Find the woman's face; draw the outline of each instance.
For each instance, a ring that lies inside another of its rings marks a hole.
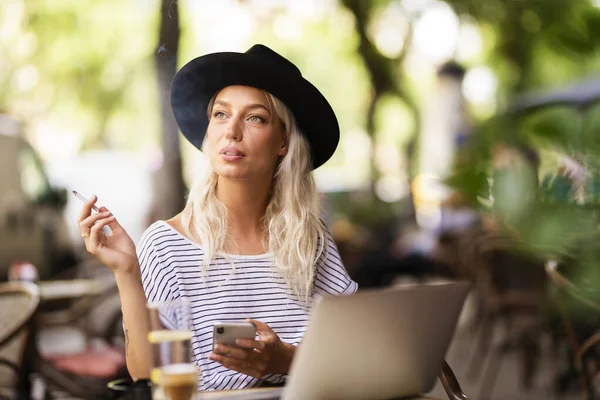
[[[212,168],[218,176],[233,179],[251,180],[266,179],[271,180],[277,159],[287,152],[287,143],[279,117],[270,111],[269,101],[263,91],[252,87],[242,86],[229,86],[220,91],[215,99],[207,131],[207,151]]]

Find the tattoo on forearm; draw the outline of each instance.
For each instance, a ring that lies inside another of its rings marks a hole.
[[[124,328],[125,338],[125,346],[126,356],[128,355],[129,349],[129,345],[128,330],[125,326]]]

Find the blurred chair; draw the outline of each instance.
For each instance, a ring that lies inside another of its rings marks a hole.
[[[0,284],[0,398],[30,399],[29,363],[26,361],[30,355],[34,331],[33,320],[39,305],[39,291],[35,284],[28,282],[12,282]]]
[[[575,351],[574,364],[576,369],[581,375],[580,380],[586,390],[586,395],[588,399],[592,400],[600,398],[600,393],[597,387],[597,382],[599,378],[598,374],[600,373],[600,330],[599,330],[588,338],[578,347],[576,353]]]
[[[120,300],[118,290],[113,272],[106,266],[95,259],[89,259],[58,275],[47,286],[41,285],[42,307],[42,319],[45,324],[50,326],[67,325],[84,333],[86,337],[97,338],[115,347],[124,348],[124,336],[122,328],[122,317]],[[51,296],[50,291],[52,291],[52,299],[46,299]]]
[[[85,399],[104,399],[110,394],[106,384],[112,380],[129,376],[125,367],[124,345],[119,296],[112,272],[105,266],[94,260],[90,260],[82,263],[58,276],[56,280],[39,282],[40,306],[36,317],[35,360],[32,364],[37,377],[41,380],[46,388],[46,398],[53,398],[54,393],[65,393],[70,396]]]
[[[572,358],[569,361],[581,389],[583,389],[588,399],[599,399],[600,395],[594,381],[598,379],[597,375],[600,371],[600,332],[597,327],[600,322],[600,305],[592,300],[585,290],[576,285],[560,271],[559,265],[556,261],[550,260],[545,263],[546,272],[555,288],[559,290],[555,297],[555,301],[562,320],[565,341],[569,349],[569,353]],[[585,321],[577,321],[568,309],[567,304],[567,299],[574,300],[588,317]],[[567,294],[568,299],[561,298],[560,293]],[[569,377],[562,377],[564,380]]]
[[[449,364],[445,360],[443,365],[438,377],[445,391],[448,396],[449,400],[468,400],[468,398],[461,388],[458,381]]]
[[[522,252],[515,241],[510,237],[493,230],[482,228],[467,232],[459,245],[459,259],[461,264],[458,268],[471,276],[475,283],[476,301],[476,313],[473,321],[474,331],[478,336],[467,373],[468,378],[475,379],[483,372],[478,399],[486,399],[490,397],[504,357],[510,352],[518,352],[521,356],[521,386],[526,389],[531,387],[537,368],[537,360],[540,354],[539,343],[541,337],[547,330],[543,309],[545,303],[547,278],[543,267],[543,263]],[[495,338],[495,331],[499,324],[504,330],[500,338]]]

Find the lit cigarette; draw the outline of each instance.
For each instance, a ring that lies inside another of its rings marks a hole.
[[[88,201],[88,199],[83,196],[76,191],[74,190],[72,190],[73,195],[74,195],[84,203]],[[92,208],[94,211],[99,212],[99,208],[94,205],[93,204]]]

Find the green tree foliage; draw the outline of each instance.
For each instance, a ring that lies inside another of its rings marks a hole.
[[[0,53],[7,62],[0,70],[0,82],[10,89],[0,95],[0,107],[20,115],[28,122],[38,119],[53,121],[58,128],[80,132],[85,135],[84,148],[110,143],[125,147],[136,148],[139,135],[157,134],[156,123],[156,87],[147,84],[153,73],[150,55],[153,51],[153,29],[156,23],[156,10],[148,10],[137,3],[112,0],[98,2],[87,0],[74,2],[63,0],[7,0],[7,4],[0,8],[0,20],[4,28],[12,23],[17,26],[5,40],[0,41]],[[132,115],[143,116],[133,123],[122,115]]]
[[[590,55],[595,55],[600,43],[599,28],[600,10],[587,0],[480,1],[474,0],[446,0],[459,15],[464,14],[470,15],[485,29],[491,31],[492,38],[488,41],[493,44],[488,62],[496,69],[502,79],[504,94],[509,94],[547,85],[570,81],[577,77],[593,70],[598,62],[590,62]]]
[[[600,203],[598,195],[600,164],[600,109],[593,100],[586,103],[574,101],[527,108],[522,100],[553,93],[562,85],[588,78],[596,72],[600,59],[600,9],[586,0],[487,1],[463,0],[448,0],[457,13],[470,15],[491,34],[488,43],[494,43],[487,61],[501,78],[501,99],[504,106],[496,116],[480,123],[473,138],[460,155],[453,176],[447,181],[462,192],[475,205],[491,211],[508,226],[525,248],[544,258],[555,258],[581,268],[579,277],[582,281],[598,276],[600,255],[599,237]],[[585,172],[579,186],[561,158],[568,155],[583,165]],[[500,166],[497,160],[503,146],[511,147],[520,162]],[[593,91],[596,83],[591,79],[588,84],[573,88],[570,93],[583,98],[583,93]],[[539,167],[526,158],[525,148],[534,149],[542,161]]]
[[[359,38],[358,51],[369,75],[373,93],[370,100],[366,116],[366,130],[369,135],[376,138],[376,115],[377,107],[385,101],[385,97],[390,95],[395,96],[402,100],[408,110],[413,122],[412,126],[414,130],[411,136],[416,136],[419,118],[417,106],[408,89],[405,80],[402,63],[410,46],[405,45],[400,53],[392,60],[381,53],[368,35],[368,27],[376,12],[388,6],[391,1],[376,1],[342,0],[341,2],[352,14],[355,20],[355,26]],[[379,176],[374,159],[371,166],[371,183],[375,183]],[[412,36],[412,28],[411,25],[405,42],[409,43]],[[373,158],[377,157],[373,152]]]

